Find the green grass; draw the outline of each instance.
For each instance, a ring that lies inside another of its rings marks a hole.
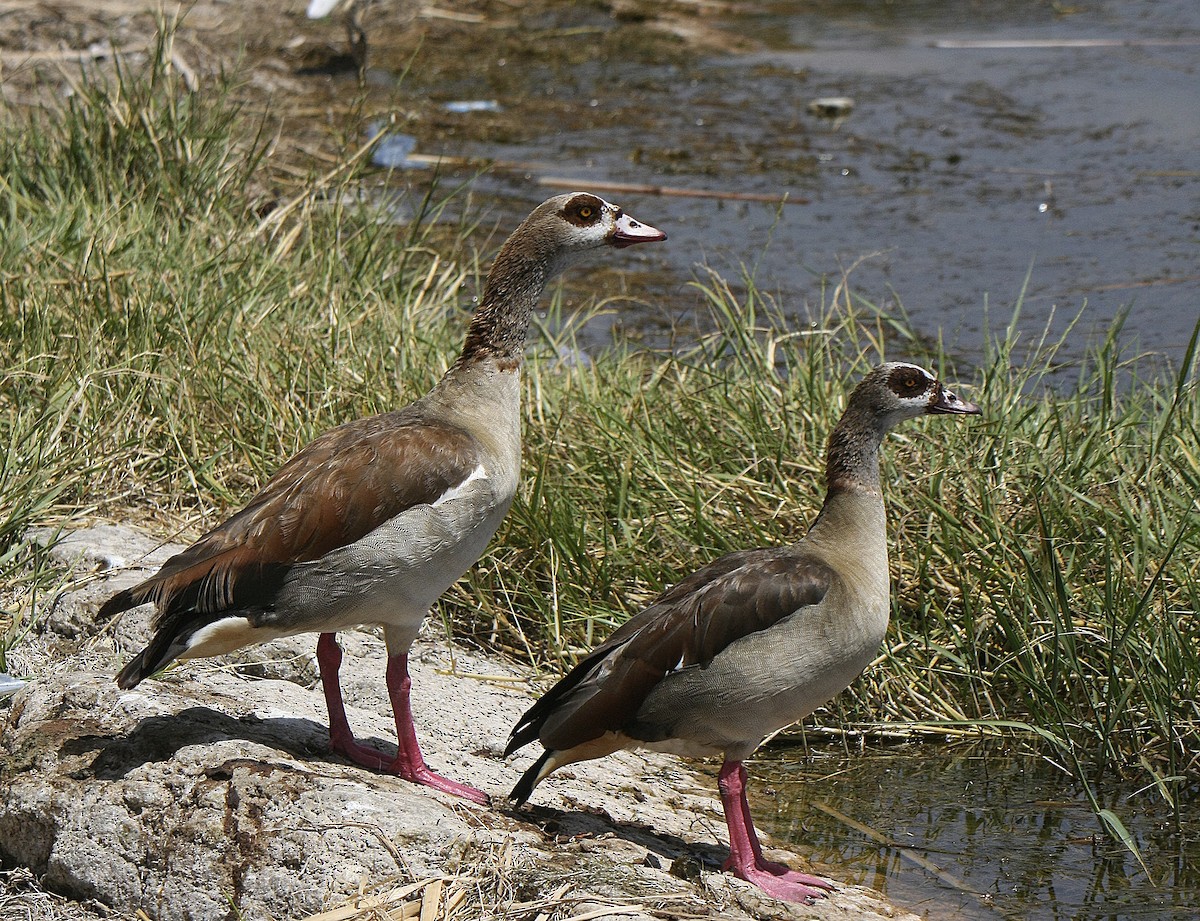
[[[270,188],[269,138],[239,113],[228,92],[191,95],[162,63],[140,74],[119,69],[109,80],[79,81],[76,94],[56,110],[11,117],[0,130],[0,436],[0,560],[31,524],[81,515],[152,517],[159,529],[189,533],[249,495],[285,458],[321,431],[347,418],[391,408],[400,394],[424,390],[452,358],[467,315],[459,303],[475,290],[475,257],[461,242],[469,228],[436,222],[445,202],[434,193],[410,203],[415,217],[405,226],[391,226],[360,207],[347,215],[342,202],[355,200],[357,173],[349,168],[284,204]],[[20,567],[0,569],[8,581]]]
[[[919,727],[926,731],[1036,732],[1079,779],[1098,780],[1109,770],[1138,773],[1165,793],[1196,769],[1200,635],[1195,618],[1200,550],[1200,423],[1195,342],[1177,376],[1140,378],[1138,360],[1123,360],[1114,335],[1075,369],[1057,372],[1061,342],[1043,342],[1014,365],[1018,339],[1014,327],[998,332],[981,368],[965,374],[965,390],[985,408],[983,420],[927,420],[907,425],[890,436],[884,459],[894,586],[894,617],[881,663],[817,717],[822,723]],[[837,304],[801,334],[775,315],[748,280],[741,296],[716,278],[697,285],[712,307],[719,331],[677,356],[612,355],[586,369],[540,375],[527,455],[527,488],[493,551],[494,564],[475,577],[475,604],[493,611],[493,634],[517,650],[540,650],[554,672],[670,582],[729,549],[797,540],[820,506],[823,446],[851,383],[882,357],[917,357],[959,381],[948,355],[928,353],[864,304]]]
[[[715,331],[672,355],[616,347],[585,365],[564,366],[556,357],[582,319],[564,316],[558,300],[532,347],[526,380],[526,448],[522,492],[489,555],[447,596],[442,613],[455,630],[557,672],[672,581],[728,550],[797,540],[820,507],[824,442],[854,381],[883,357],[922,360],[984,407],[983,419],[918,421],[889,437],[884,462],[894,586],[894,618],[879,664],[808,724],[1023,734],[1088,785],[1111,771],[1132,776],[1170,800],[1197,766],[1199,714],[1200,407],[1195,343],[1174,376],[1122,353],[1115,330],[1082,364],[1063,370],[1060,341],[1023,342],[1012,324],[997,331],[981,365],[971,369],[841,289],[808,324],[788,323],[752,280],[697,277],[694,298],[711,312]],[[296,449],[334,423],[399,405],[428,388],[456,355],[485,260],[470,245],[470,222],[439,220],[447,199],[438,191],[411,201],[412,221],[393,225],[368,208],[343,206],[374,178],[352,163],[283,203],[273,188],[269,136],[224,94],[191,95],[162,66],[84,81],[66,105],[0,128],[0,441],[0,581],[6,597],[34,597],[26,528],[93,517],[142,520],[161,535],[191,535],[240,503]],[[0,646],[15,643],[38,609],[25,604]]]

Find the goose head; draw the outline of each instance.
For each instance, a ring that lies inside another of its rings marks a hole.
[[[502,246],[489,273],[481,302],[472,320],[460,361],[470,361],[488,355],[519,366],[532,309],[549,280],[588,253],[606,247],[622,248],[639,243],[666,240],[666,234],[625,214],[622,209],[588,192],[574,192],[552,197],[533,210]]]
[[[880,429],[885,431],[904,420],[928,414],[980,414],[982,410],[976,405],[961,399],[952,391],[946,388],[932,373],[917,365],[904,362],[887,362],[877,367],[860,382],[851,395],[846,413],[876,419]]]
[[[634,219],[615,205],[589,192],[571,192],[548,199],[534,210],[514,235],[517,245],[528,240],[528,245],[538,250],[537,255],[545,260],[549,269],[548,277],[558,273],[587,252],[607,246],[623,248],[640,243],[663,241],[668,237],[664,232]]]

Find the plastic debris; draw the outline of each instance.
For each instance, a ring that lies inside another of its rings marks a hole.
[[[809,113],[818,117],[834,119],[844,118],[850,114],[855,106],[855,99],[848,97],[820,97],[809,102],[807,108]]]
[[[593,360],[584,350],[570,346],[561,344],[556,347],[556,359],[554,365],[556,369],[582,368],[587,369],[593,367]]]
[[[319,19],[328,16],[338,4],[341,0],[310,0],[306,12],[307,17],[311,19]]]
[[[444,110],[456,114],[462,114],[474,112],[503,112],[502,106],[495,100],[465,100],[446,102],[443,106]]]
[[[0,700],[14,694],[27,684],[25,681],[11,676],[6,673],[0,672]]]
[[[394,169],[404,169],[425,168],[429,164],[409,158],[417,146],[417,139],[410,135],[399,133],[391,133],[386,130],[386,122],[376,121],[367,126],[370,139],[379,138],[372,151],[371,160],[373,165]]]

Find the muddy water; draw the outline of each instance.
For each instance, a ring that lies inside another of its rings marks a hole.
[[[781,205],[612,193],[629,211],[670,231],[669,246],[631,253],[626,263],[659,270],[648,307],[620,322],[649,329],[687,324],[699,299],[684,283],[700,262],[736,278],[744,266],[798,320],[846,273],[854,290],[889,313],[906,312],[920,331],[971,357],[981,348],[987,307],[994,327],[1004,325],[1023,290],[1025,339],[1032,341],[1047,324],[1058,334],[1082,311],[1066,350],[1076,356],[1126,310],[1125,343],[1179,360],[1200,314],[1200,5],[1191,0],[1051,2],[1036,0],[825,2],[733,4],[714,17],[681,17],[682,26],[702,33],[697,44],[648,41],[650,22],[616,21],[601,7],[567,5],[527,24],[528,44],[492,55],[480,48],[477,68],[435,68],[408,78],[412,87],[437,99],[495,99],[505,115],[470,113],[442,119],[437,135],[423,138],[426,151],[489,157],[519,165],[484,176],[474,188],[498,196],[499,220],[519,216],[551,190],[536,183],[548,175],[589,182],[644,183],[802,199],[808,203]],[[850,96],[855,108],[845,119],[818,118],[807,111],[811,99]]]
[[[1191,921],[1200,915],[1200,817],[1187,810],[1178,824],[1152,790],[1099,788],[1097,797],[1125,820],[1149,873],[1128,850],[1103,835],[1084,796],[1057,769],[1040,758],[973,744],[942,748],[921,745],[853,753],[815,752],[809,757],[781,750],[763,753],[753,768],[756,816],[762,827],[847,881],[878,888],[898,904],[934,921],[1055,921]]]

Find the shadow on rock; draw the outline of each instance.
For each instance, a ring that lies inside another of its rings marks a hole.
[[[205,707],[192,707],[176,714],[148,717],[140,721],[132,731],[120,736],[83,735],[65,741],[60,750],[61,757],[78,757],[94,751],[98,753],[91,763],[74,774],[79,780],[88,777],[104,780],[123,779],[131,771],[145,764],[169,760],[185,747],[234,740],[246,741],[284,752],[303,760],[328,756],[328,734],[325,727],[311,720],[296,718],[278,718],[262,719],[252,715],[236,717]]]
[[[554,841],[611,836],[624,840],[655,855],[668,864],[693,860],[710,869],[719,869],[728,855],[728,849],[702,843],[690,843],[674,834],[666,833],[640,823],[615,821],[603,808],[579,808],[572,810],[560,810],[530,804],[518,809],[508,808],[500,811],[512,818],[535,825]]]

